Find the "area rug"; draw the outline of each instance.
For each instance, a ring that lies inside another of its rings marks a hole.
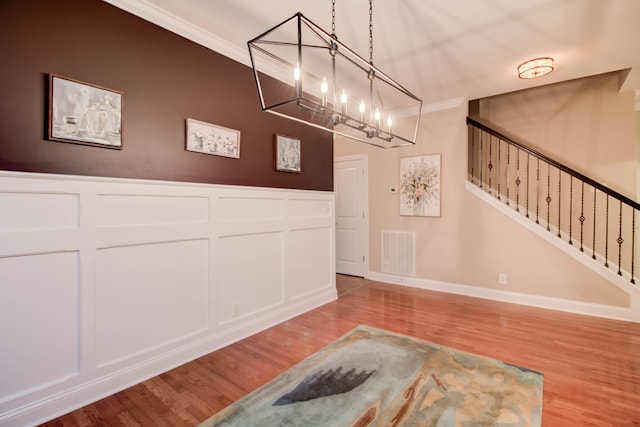
[[[204,422],[199,427],[226,426],[359,426],[431,426],[435,427],[458,426],[541,426],[543,375],[530,370],[367,326],[359,326],[347,334],[301,362],[267,384],[234,403]]]

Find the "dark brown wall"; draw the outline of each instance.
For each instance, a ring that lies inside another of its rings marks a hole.
[[[213,183],[332,191],[333,187],[333,151],[331,134],[261,111],[251,69],[236,62],[99,0],[1,0],[0,6],[0,169],[5,170]],[[49,72],[123,92],[123,150],[115,150],[46,140]],[[191,118],[241,131],[240,160],[185,151],[185,118]],[[276,132],[302,139],[302,174],[295,174],[273,171],[273,136]]]

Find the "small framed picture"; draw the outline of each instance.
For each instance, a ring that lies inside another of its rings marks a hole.
[[[73,143],[115,149],[122,149],[122,93],[120,92],[50,73],[49,80],[49,112],[48,135],[49,140]]]
[[[301,173],[301,140],[291,137],[279,134],[276,134],[274,138],[274,150],[275,170],[284,172]]]
[[[236,130],[188,118],[187,123],[186,150],[201,153],[240,159],[240,140],[241,132]]]

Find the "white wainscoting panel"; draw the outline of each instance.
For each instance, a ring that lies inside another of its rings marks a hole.
[[[154,349],[204,330],[208,327],[208,240],[195,240],[194,241],[161,243],[103,249],[98,251],[96,265],[96,343],[97,365],[101,367]]]
[[[41,423],[175,367],[335,299],[335,221],[333,192],[310,191],[7,172],[0,171],[0,370],[0,426],[29,426]]]
[[[219,240],[219,287],[219,307],[219,321],[226,322],[235,317],[258,312],[283,303],[283,285],[284,275],[282,270],[284,261],[283,254],[283,233],[266,233],[240,236],[224,237]]]
[[[287,293],[290,298],[299,298],[327,287],[331,284],[329,275],[333,274],[331,269],[335,263],[335,258],[331,243],[333,230],[325,228],[293,230],[290,235],[287,257],[288,261]],[[319,245],[307,244],[310,242],[319,242]]]
[[[16,192],[0,192],[0,231],[17,231],[74,228],[78,227],[78,218],[79,196],[75,194],[20,193]]]
[[[275,198],[243,197],[245,198],[224,196],[219,198],[216,213],[219,220],[226,221],[234,221],[263,220],[281,219],[283,216],[283,199]]]
[[[294,218],[308,218],[312,217],[317,218],[326,218],[331,217],[332,213],[331,203],[326,200],[302,199],[291,199],[288,204],[288,216]]]
[[[133,195],[110,195],[102,194],[98,196],[96,218],[97,226],[138,225],[172,224],[189,223],[203,223],[208,222],[208,197],[180,197]]]
[[[58,253],[0,258],[0,404],[5,402],[32,389],[39,389],[79,374],[78,311],[78,253],[74,252]]]

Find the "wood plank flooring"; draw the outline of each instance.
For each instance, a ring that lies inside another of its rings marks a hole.
[[[49,426],[194,426],[266,382],[360,324],[381,328],[525,367],[544,373],[543,426],[640,426],[640,325],[509,304],[366,281],[330,303],[161,375],[45,424]],[[359,279],[338,277],[338,281]]]

